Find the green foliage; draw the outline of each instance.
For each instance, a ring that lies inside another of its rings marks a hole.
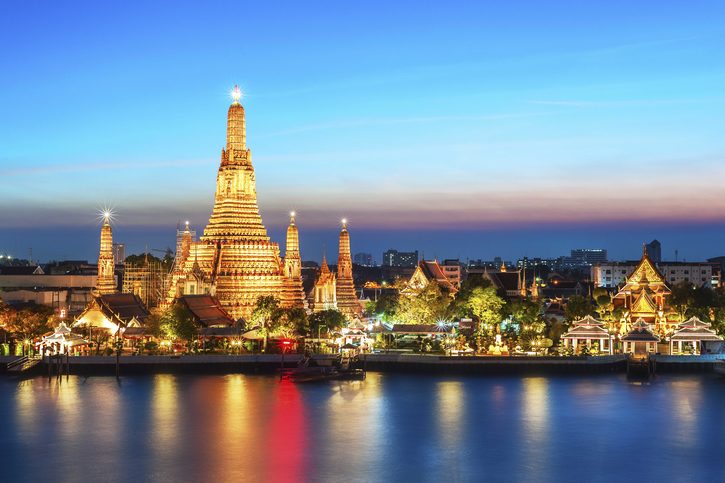
[[[473,314],[468,304],[471,295],[474,289],[479,288],[485,289],[491,286],[491,282],[481,274],[473,274],[461,283],[461,286],[450,306],[450,314],[452,318],[473,317]]]
[[[565,318],[570,322],[580,319],[588,315],[594,315],[594,308],[589,299],[580,295],[573,295],[568,299],[565,310]]]
[[[343,314],[336,310],[324,310],[313,314],[309,319],[310,335],[316,339],[319,333],[320,335],[340,330],[345,324],[346,320]]]
[[[181,303],[176,303],[170,309],[163,311],[160,317],[160,331],[164,336],[170,340],[180,340],[184,341],[190,346],[197,333],[197,327],[194,321],[191,313],[185,305]]]
[[[502,312],[505,302],[502,298],[498,296],[496,289],[492,286],[486,287],[477,287],[472,290],[467,302],[467,306],[473,316],[479,320],[479,331],[485,333],[490,333],[496,325],[501,322]]]
[[[437,283],[428,283],[424,287],[401,296],[398,301],[398,306],[395,315],[396,321],[405,324],[431,324],[445,317],[447,309],[450,303],[450,297],[442,293]]]
[[[381,294],[375,304],[374,312],[379,315],[381,315],[386,319],[394,317],[397,307],[399,299],[399,295],[398,292],[386,292]]]

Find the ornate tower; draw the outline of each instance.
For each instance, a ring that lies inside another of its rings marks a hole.
[[[357,299],[354,287],[352,269],[352,264],[349,233],[347,227],[347,222],[344,218],[342,221],[342,227],[339,238],[339,251],[337,267],[337,283],[336,290],[338,310],[350,319],[358,317],[361,313],[362,309]]]
[[[270,241],[260,215],[257,201],[255,175],[250,152],[246,144],[245,110],[240,103],[241,93],[236,85],[232,95],[233,101],[228,110],[225,148],[221,151],[221,162],[218,170],[213,210],[208,223],[199,241],[191,244],[189,254],[180,270],[181,274],[173,279],[169,295],[170,300],[185,293],[209,293],[217,298],[221,304],[234,318],[249,317],[259,297],[269,295],[279,298],[283,307],[289,307],[293,304],[284,291],[284,267],[277,244]]]
[[[336,287],[336,280],[335,276],[330,270],[326,261],[324,254],[319,275],[315,283],[313,291],[313,312],[319,312],[325,310],[337,310]]]
[[[104,221],[101,229],[100,242],[100,248],[98,262],[98,272],[96,284],[96,290],[100,295],[116,293],[116,284],[114,272],[115,266],[113,251],[112,229],[110,225],[110,213],[106,212],[104,215]]]
[[[284,286],[284,299],[287,300],[290,307],[305,308],[305,304],[306,300],[301,277],[301,260],[299,248],[299,239],[298,230],[295,221],[295,212],[290,212],[290,223],[287,230],[285,255],[284,260],[284,273],[285,277]]]

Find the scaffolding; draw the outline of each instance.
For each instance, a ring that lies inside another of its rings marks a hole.
[[[167,274],[160,261],[150,260],[146,257],[145,261],[139,264],[131,263],[126,263],[124,269],[122,291],[124,293],[132,293],[138,296],[147,308],[158,307],[164,300],[167,279]]]

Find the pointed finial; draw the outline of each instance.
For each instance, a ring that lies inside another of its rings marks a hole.
[[[240,100],[242,96],[242,92],[238,85],[235,85],[231,92],[231,96],[235,104],[239,103]]]
[[[296,212],[295,211],[291,211],[290,214],[290,223],[293,224],[295,223]]]
[[[347,228],[347,219],[345,218],[344,217],[341,221],[342,225],[342,228],[345,229]]]

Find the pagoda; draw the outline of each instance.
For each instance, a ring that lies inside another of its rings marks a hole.
[[[98,262],[98,270],[96,284],[96,290],[98,294],[103,295],[115,293],[117,289],[115,277],[115,266],[113,250],[112,229],[110,223],[110,217],[111,215],[108,211],[103,213],[103,224],[101,229],[100,242],[100,246]]]
[[[314,312],[318,312],[326,310],[338,310],[336,291],[336,277],[330,270],[326,260],[326,255],[323,256],[320,272],[315,283],[312,293],[312,300],[313,298],[312,308]]]
[[[182,295],[207,294],[215,296],[226,311],[236,319],[249,317],[259,297],[272,295],[278,298],[282,307],[301,306],[302,300],[285,289],[285,265],[281,257],[278,244],[271,241],[260,216],[257,200],[255,175],[250,151],[246,144],[245,110],[240,103],[241,92],[236,85],[232,94],[233,101],[228,110],[226,137],[226,145],[221,152],[221,160],[217,176],[214,204],[210,218],[199,241],[192,242],[187,239],[183,242],[189,246],[188,254],[184,253],[178,259],[170,280],[167,304]]]
[[[362,308],[356,296],[353,280],[349,233],[347,227],[347,220],[342,219],[342,228],[339,237],[339,251],[337,269],[336,297],[338,310],[351,320],[359,317],[362,312]]]
[[[666,298],[672,293],[666,284],[664,277],[649,257],[645,246],[643,246],[642,258],[634,270],[627,278],[625,284],[612,299],[615,308],[621,308],[625,311],[622,320],[622,331],[627,332],[632,326],[633,321],[641,320],[648,325],[654,326],[656,331],[662,333],[669,331],[666,313]]]
[[[306,299],[301,276],[301,258],[299,248],[299,236],[297,227],[295,221],[295,212],[290,212],[290,223],[287,230],[285,255],[284,260],[284,274],[285,278],[283,286],[284,292],[283,299],[287,300],[290,307],[301,308],[306,308]]]

